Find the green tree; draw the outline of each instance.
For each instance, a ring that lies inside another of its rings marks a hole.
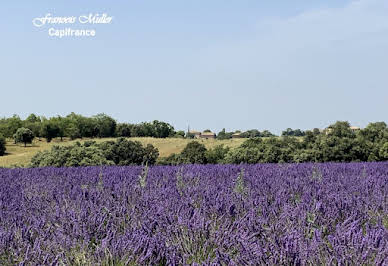
[[[30,123],[34,123],[41,122],[41,121],[40,117],[32,113],[33,114],[31,114],[27,117],[25,121]]]
[[[34,122],[32,122],[27,120],[25,121],[24,122],[24,127],[29,129],[33,132],[34,136],[39,138],[40,141],[41,135],[42,129],[41,131],[42,123],[40,121]]]
[[[54,117],[49,120],[52,124],[55,129],[56,127],[57,132],[56,137],[60,137],[61,141],[63,141],[63,137],[65,137],[68,132],[68,127],[70,127],[70,121],[66,118],[59,116],[58,117]]]
[[[60,130],[57,123],[54,123],[56,122],[52,120],[48,120],[44,118],[42,123],[41,130],[41,136],[45,138],[47,142],[51,142],[52,139],[58,137],[59,132]]]
[[[375,123],[369,123],[367,127],[361,130],[360,131],[359,135],[367,141],[369,141],[375,143],[379,142],[382,140],[388,140],[388,131],[387,124],[384,122],[377,122]]]
[[[252,129],[242,133],[241,136],[244,138],[254,138],[261,137],[261,135],[260,131],[256,129]]]
[[[118,123],[120,124],[117,124],[116,132],[116,136],[119,137],[131,137],[131,133],[133,126],[132,124],[122,123]]]
[[[188,143],[180,155],[183,163],[194,164],[203,164],[207,163],[206,154],[207,149],[204,145],[196,141],[191,141],[193,142]]]
[[[353,138],[356,136],[350,128],[350,126],[349,122],[345,121],[337,121],[336,123],[329,126],[328,128],[331,129],[329,135],[334,136],[341,138],[347,137],[349,138]]]
[[[34,135],[32,131],[30,129],[26,128],[19,128],[14,135],[14,138],[16,143],[24,143],[25,148],[27,143],[32,143],[33,138],[34,140]]]
[[[175,131],[174,132],[174,127],[169,124],[165,122],[157,121],[159,120],[154,120],[152,124],[153,128],[154,135],[151,137],[162,138],[166,138],[174,135]]]
[[[17,116],[16,114],[9,118],[4,119],[3,118],[1,122],[1,126],[0,130],[4,137],[8,138],[12,138],[15,133],[16,133],[17,129],[23,127],[23,122],[18,115]]]
[[[97,131],[98,127],[96,125],[96,120],[93,118],[88,118],[81,115],[76,114],[73,112],[66,117],[69,121],[69,127],[68,131],[70,134],[69,136],[73,139],[77,138],[88,137],[94,137],[98,136],[98,132]]]
[[[269,131],[267,130],[263,130],[265,131],[261,132],[261,137],[274,137],[275,135]]]
[[[95,135],[101,138],[106,137],[113,137],[115,136],[116,128],[116,121],[111,117],[105,114],[98,114],[93,117],[94,121],[95,119],[95,124],[94,135]]]

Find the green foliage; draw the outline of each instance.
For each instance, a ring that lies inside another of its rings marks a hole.
[[[52,139],[57,137],[59,134],[60,129],[57,123],[53,120],[49,120],[44,118],[42,123],[41,130],[41,136],[45,138],[47,142],[51,142]]]
[[[305,132],[299,129],[296,129],[294,130],[290,128],[287,128],[286,130],[282,132],[282,136],[304,136],[305,134]]]
[[[118,124],[117,125],[116,132],[116,136],[119,137],[130,137],[132,136],[131,133],[133,129],[134,125],[126,123],[120,123]]]
[[[181,151],[180,158],[182,163],[191,164],[203,164],[207,163],[206,154],[206,147],[202,144],[196,141],[191,141],[193,142],[188,143],[182,152]]]
[[[170,124],[156,120],[155,119],[152,123],[144,122],[140,124],[128,124],[124,123],[122,124],[118,124],[117,129],[117,137],[149,137],[162,138],[173,137],[175,134],[174,128]],[[184,137],[184,132],[183,135]]]
[[[34,140],[34,135],[32,131],[30,129],[26,128],[19,128],[13,136],[16,143],[24,143],[25,148],[27,143],[32,143],[33,138]]]
[[[3,135],[0,134],[0,156],[3,156],[5,153],[6,149],[5,145],[6,145],[5,137],[4,139]]]
[[[15,133],[16,133],[17,129],[23,127],[23,122],[18,115],[13,115],[12,117],[8,118],[4,118],[0,119],[0,132],[4,137],[8,138],[12,138]]]
[[[230,148],[223,145],[218,145],[214,148],[206,151],[206,159],[207,163],[214,164],[219,164],[223,163],[226,155],[229,152]]]
[[[94,124],[95,126],[93,131],[93,135],[101,138],[104,137],[112,137],[115,135],[116,129],[116,121],[112,118],[105,114],[98,114],[92,117],[93,121],[94,119]]]
[[[242,132],[242,137],[247,138],[254,138],[261,137],[261,135],[260,131],[256,129],[251,129],[253,130],[249,130],[243,133]]]
[[[168,165],[191,164],[204,164],[208,163],[208,155],[213,161],[209,163],[214,163],[214,161],[224,157],[224,150],[229,148],[224,148],[223,146],[217,147],[209,153],[204,145],[196,141],[191,141],[193,142],[188,143],[184,149],[180,154],[171,154],[170,156],[158,159],[157,164],[162,165]]]
[[[152,123],[152,125],[154,129],[154,133],[153,137],[160,138],[166,138],[174,135],[175,132],[174,129],[170,124],[156,120],[155,119]]]
[[[158,158],[157,163],[159,165],[177,165],[182,163],[181,157],[180,154],[176,154],[174,153],[168,156],[169,157],[164,157]]]
[[[50,151],[39,152],[32,158],[31,163],[31,167],[44,167],[48,166],[63,167],[92,166],[101,165],[113,165],[114,163],[106,159],[103,152],[99,147],[95,145],[89,146],[82,145],[78,143],[72,146],[53,146]]]
[[[217,139],[221,140],[228,139],[232,138],[233,132],[226,132],[225,129],[225,128],[217,134]]]
[[[55,167],[72,166],[74,167],[79,166],[112,165],[140,165],[144,163],[149,164],[154,164],[158,156],[158,150],[151,145],[150,144],[145,147],[142,146],[140,142],[134,142],[119,138],[116,142],[110,141],[99,144],[93,141],[88,141],[83,144],[77,143],[71,146],[53,146],[50,151],[39,152],[31,159],[31,166],[34,167],[57,166]]]
[[[158,151],[153,145],[149,144],[144,148],[141,143],[137,141],[130,141],[123,138],[119,138],[115,141],[109,141],[101,143],[99,146],[103,151],[106,159],[113,162],[117,165],[140,165],[146,163],[151,164],[155,163],[159,155]]]
[[[146,122],[139,124],[131,124],[125,123],[117,124],[113,118],[105,114],[98,114],[92,117],[85,117],[78,114],[72,113],[64,117],[59,116],[48,118],[40,117],[32,113],[23,121],[16,115],[10,118],[0,118],[0,132],[6,137],[12,138],[17,129],[23,127],[28,128],[35,134],[33,135],[40,138],[42,137],[46,138],[48,142],[57,137],[61,138],[68,137],[73,140],[78,138],[111,137],[147,137],[164,138],[176,136],[173,126],[165,122],[154,120],[152,123]],[[179,132],[178,136],[183,137],[185,133]]]
[[[34,123],[41,122],[40,116],[39,118],[37,115],[36,115],[32,113],[33,114],[31,114],[26,118],[25,122]]]
[[[174,136],[174,137],[179,138],[184,138],[185,136],[185,132],[183,131],[177,131]]]
[[[228,152],[224,161],[227,163],[260,163],[305,162],[340,162],[363,161],[380,161],[388,159],[387,145],[388,139],[388,129],[384,122],[373,123],[369,124],[366,128],[357,132],[352,131],[348,122],[337,122],[330,126],[326,134],[321,134],[317,128],[312,131],[306,131],[302,141],[293,137],[273,138],[265,139],[253,138],[246,141],[239,147]]]
[[[335,136],[341,138],[353,138],[356,136],[350,128],[350,126],[349,122],[345,121],[337,121],[336,123],[329,126],[328,128],[332,130],[329,131],[330,134],[328,135]]]
[[[383,146],[382,146],[380,150],[380,154],[379,154],[382,160],[388,160],[388,142],[385,142]]]

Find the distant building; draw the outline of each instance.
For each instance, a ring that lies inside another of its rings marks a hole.
[[[325,129],[324,128],[323,133],[326,133],[324,134],[328,135],[333,132],[333,128],[329,127]],[[360,127],[352,126],[350,126],[350,130],[353,132],[356,132],[361,129]]]
[[[195,137],[194,138],[198,139],[201,138],[201,132],[193,130],[187,132]]]
[[[233,134],[232,133],[232,138],[242,138],[242,136],[243,138],[242,133],[238,132]]]
[[[200,134],[200,138],[207,139],[214,139],[216,138],[216,134],[212,132],[204,132]]]
[[[352,126],[349,128],[354,132],[358,131],[359,129],[360,131],[360,127]]]

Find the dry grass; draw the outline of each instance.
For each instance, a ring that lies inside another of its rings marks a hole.
[[[77,141],[83,142],[91,139],[73,140],[73,141],[66,139],[62,142],[58,139],[54,139],[51,143],[48,143],[44,140],[40,141],[36,139],[34,142],[26,147],[22,144],[14,144],[11,140],[7,141],[6,149],[6,155],[0,157],[0,167],[9,167],[16,166],[23,167],[28,165],[32,157],[39,151],[49,150],[54,145],[69,145],[73,144]],[[161,157],[166,157],[173,153],[178,153],[182,151],[187,144],[192,140],[188,139],[174,138],[158,139],[145,137],[147,138],[128,138],[132,140],[140,141],[143,145],[150,144],[154,145],[159,151]],[[231,139],[227,140],[205,139],[197,139],[196,141],[204,144],[209,149],[221,144],[231,147],[236,147],[246,140],[244,139]],[[98,142],[113,140],[112,138],[105,138],[103,139],[92,139]]]

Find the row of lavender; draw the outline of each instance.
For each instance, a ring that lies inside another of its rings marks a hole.
[[[194,264],[235,265],[269,264],[276,265],[336,264],[338,263],[388,265],[388,163],[365,163],[335,164],[318,164],[208,165],[196,165],[176,167],[112,167],[17,169],[0,169],[0,265],[26,263],[32,265],[54,264],[81,265],[171,265]]]

